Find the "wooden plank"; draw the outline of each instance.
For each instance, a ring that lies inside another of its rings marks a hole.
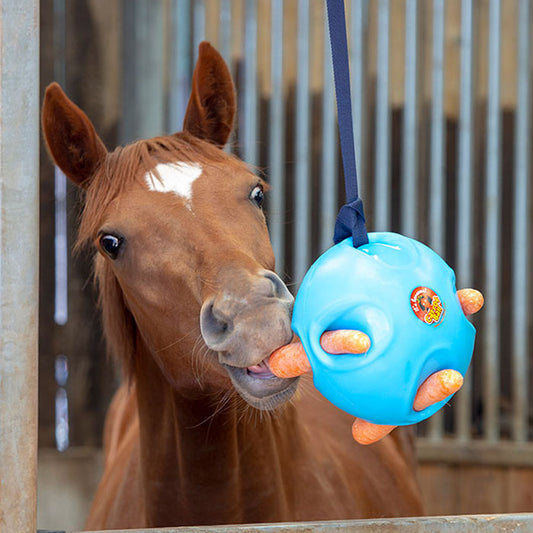
[[[423,464],[418,468],[418,473],[423,499],[425,514],[434,516],[443,515],[450,515],[457,514],[458,506],[458,487],[457,466],[442,464]]]
[[[50,448],[40,449],[38,460],[38,495],[37,526],[41,528],[71,531],[83,528],[90,508],[91,502],[103,469],[103,453],[95,448],[75,447],[62,453]]]
[[[507,472],[506,493],[507,500],[506,511],[510,513],[519,512],[533,512],[533,468],[509,468]]]
[[[493,512],[518,513],[533,512],[533,467],[521,468],[493,467],[489,466],[479,467],[438,463],[425,463],[419,466],[419,480],[424,499],[425,511],[427,515],[451,515],[464,513]]]
[[[489,512],[500,513],[505,512],[506,491],[505,490],[505,476],[506,472],[504,468],[498,468],[482,466],[463,466],[457,471],[458,483],[458,501],[457,512],[461,514],[480,514]]]
[[[417,438],[417,454],[419,462],[439,462],[443,461],[453,464],[463,464],[524,467],[533,466],[533,443],[524,442],[501,441],[492,443],[481,440],[473,440],[462,444],[451,438],[435,441],[423,438]]]
[[[519,533],[532,531],[533,525],[533,515],[522,514],[518,515],[457,516],[445,517],[381,519],[373,520],[359,520],[266,524],[222,526],[185,527],[131,530],[115,530],[101,533],[217,533],[353,533],[374,533],[378,531],[382,533],[455,533],[469,531],[473,531],[486,533],[508,531]]]

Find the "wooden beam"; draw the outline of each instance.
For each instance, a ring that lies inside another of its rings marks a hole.
[[[419,462],[444,462],[451,464],[489,465],[510,466],[533,466],[533,443],[505,441],[490,442],[479,440],[473,440],[463,443],[453,439],[444,439],[440,441],[434,441],[420,437],[417,441],[417,454]]]
[[[437,531],[441,533],[455,533],[467,531],[474,531],[482,533],[509,531],[531,531],[533,527],[533,514],[518,514],[516,515],[489,515],[457,516],[404,518],[384,519],[313,522],[286,523],[228,526],[209,526],[127,530],[116,530],[98,533],[241,533],[373,533],[377,530],[381,533],[433,533]]]

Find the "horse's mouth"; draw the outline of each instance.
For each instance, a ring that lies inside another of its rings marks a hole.
[[[227,371],[236,390],[249,404],[258,409],[263,410],[272,410],[286,402],[292,397],[296,390],[299,377],[286,379],[275,376],[269,369],[268,357],[258,364],[247,367],[237,367],[226,364],[222,364]]]
[[[258,364],[246,367],[247,374],[257,379],[271,379],[276,377],[272,372],[269,365],[269,357],[262,361]]]

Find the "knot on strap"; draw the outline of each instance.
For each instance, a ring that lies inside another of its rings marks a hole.
[[[362,200],[358,197],[357,199],[344,205],[339,212],[336,221],[334,236],[334,243],[336,244],[352,235],[354,247],[358,247],[369,242],[365,224],[365,220]]]

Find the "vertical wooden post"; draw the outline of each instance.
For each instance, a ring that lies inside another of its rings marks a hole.
[[[38,149],[39,13],[37,0],[2,1],[0,5],[0,531],[29,532],[36,530],[37,402],[38,260]]]

